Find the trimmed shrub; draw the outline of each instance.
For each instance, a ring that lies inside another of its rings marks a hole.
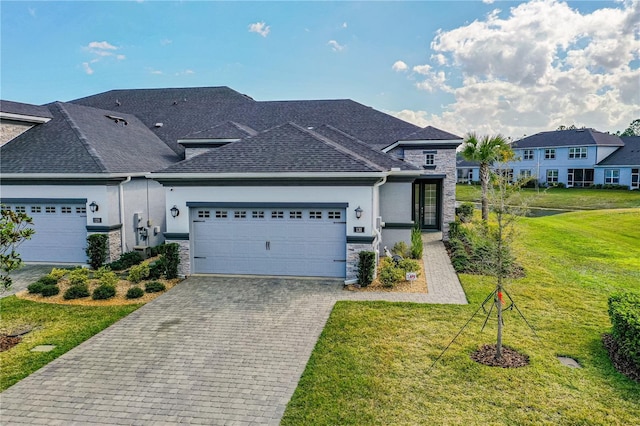
[[[166,246],[165,244],[161,244],[150,248],[152,249],[151,250],[151,256],[154,257],[159,255],[164,254],[164,253]]]
[[[134,251],[129,251],[131,252],[126,252],[122,254],[118,260],[122,263],[124,267],[123,270],[139,264],[143,262],[144,258],[140,252]]]
[[[41,293],[43,297],[50,297],[59,294],[60,290],[58,286],[56,285],[50,285],[42,287]]]
[[[149,276],[150,270],[149,264],[145,262],[138,265],[131,266],[129,273],[127,277],[128,280],[134,283],[138,283]]]
[[[406,258],[397,263],[397,267],[402,270],[403,274],[405,274],[408,272],[416,272],[420,275],[420,265],[418,261],[413,259],[410,259]]]
[[[144,295],[144,291],[139,287],[133,287],[129,288],[126,294],[126,298],[129,299],[134,299],[142,297]]]
[[[87,247],[85,251],[88,257],[89,263],[92,269],[97,269],[105,262],[107,258],[108,248],[107,244],[108,242],[108,236],[105,234],[92,234],[87,237]]]
[[[358,273],[357,271],[358,284],[364,287],[368,286],[373,281],[375,273],[375,260],[376,256],[375,252],[369,251],[361,251],[359,254]]]
[[[148,293],[152,293],[164,291],[166,290],[166,288],[164,284],[157,281],[152,281],[145,284],[145,291]]]
[[[465,202],[455,209],[455,213],[459,219],[462,223],[466,223],[471,222],[474,212],[475,207],[473,203]]]
[[[116,295],[116,289],[114,285],[101,284],[93,291],[92,298],[94,300],[103,300],[111,298]]]
[[[612,335],[619,347],[620,351],[627,359],[634,363],[637,368],[640,368],[640,294],[628,292],[610,295],[608,302],[608,311],[612,326]]]
[[[389,258],[382,258],[379,265],[379,270],[378,277],[383,287],[392,287],[405,279],[404,271],[397,266],[393,259]]]
[[[88,270],[83,268],[78,268],[69,272],[67,277],[69,281],[72,286],[86,284],[88,281]]]
[[[42,277],[37,281],[39,282],[44,286],[48,286],[55,285],[58,283],[58,279],[50,275],[46,275]]]
[[[164,259],[159,259],[159,260],[151,264],[150,265],[150,270],[148,278],[152,280],[156,280],[160,278],[165,272],[166,267],[165,269]]]
[[[179,245],[176,243],[165,244],[165,251],[162,257],[166,268],[165,276],[166,274],[167,279],[173,279],[178,277],[178,267],[180,262],[179,255]]]
[[[29,293],[32,294],[40,294],[45,286],[42,282],[38,281],[36,281],[28,286],[27,288]]]
[[[110,267],[108,265],[98,268],[93,274],[93,278],[98,280],[102,278],[104,275],[105,274],[111,271]]]
[[[64,300],[69,300],[81,298],[88,297],[90,296],[90,292],[87,284],[85,283],[83,284],[73,285],[67,289],[63,295]]]
[[[102,275],[99,280],[100,285],[110,286],[114,287],[118,284],[119,279],[118,275],[114,272],[110,271],[108,271],[103,274]]]
[[[411,251],[408,246],[406,242],[402,241],[397,241],[394,245],[391,251],[393,254],[398,255],[404,258],[412,256],[411,255]]]
[[[68,269],[54,268],[53,268],[49,275],[50,276],[54,278],[58,281],[66,275],[69,271]]]
[[[412,230],[411,235],[411,258],[416,259],[421,259],[423,254],[422,232],[418,223]]]

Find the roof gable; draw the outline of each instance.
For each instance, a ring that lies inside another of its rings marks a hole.
[[[41,106],[23,103],[4,100],[0,100],[0,113],[4,113],[21,116],[31,117],[35,117],[47,119],[53,118],[49,109],[45,106]]]
[[[516,141],[512,144],[512,148],[531,148],[550,147],[573,146],[587,146],[591,145],[602,146],[624,146],[622,140],[617,136],[601,132],[591,129],[577,129],[575,130],[559,130],[539,133]]]
[[[640,168],[640,136],[633,136],[631,137],[621,137],[621,139],[624,143],[624,146],[620,148],[606,158],[602,161],[598,163],[598,166],[634,166]]]
[[[423,128],[405,136],[398,140],[405,141],[428,140],[461,140],[462,138],[453,134],[441,130],[431,126],[427,126]]]
[[[192,132],[180,139],[241,139],[248,136],[255,136],[258,132],[248,126],[242,125],[233,121],[225,121],[227,122],[220,123],[206,130]]]

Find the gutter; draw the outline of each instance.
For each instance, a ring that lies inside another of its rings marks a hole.
[[[129,177],[146,177],[149,173],[144,172],[142,173],[2,173],[2,178],[7,179],[82,179],[125,179]]]

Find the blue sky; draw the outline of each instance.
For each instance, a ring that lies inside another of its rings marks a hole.
[[[55,100],[65,101],[112,89],[195,86],[228,86],[259,100],[350,98],[420,125],[431,125],[462,135],[470,131],[518,136],[552,129],[561,124],[593,127],[605,131],[623,130],[634,118],[640,118],[640,12],[637,2],[563,2],[552,0],[505,2],[478,1],[370,2],[200,2],[121,1],[117,2],[1,1],[1,98],[40,105]]]

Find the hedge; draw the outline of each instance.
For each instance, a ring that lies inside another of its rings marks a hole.
[[[608,311],[612,325],[612,335],[618,344],[621,352],[640,369],[640,294],[628,292],[612,294],[608,301]]]

